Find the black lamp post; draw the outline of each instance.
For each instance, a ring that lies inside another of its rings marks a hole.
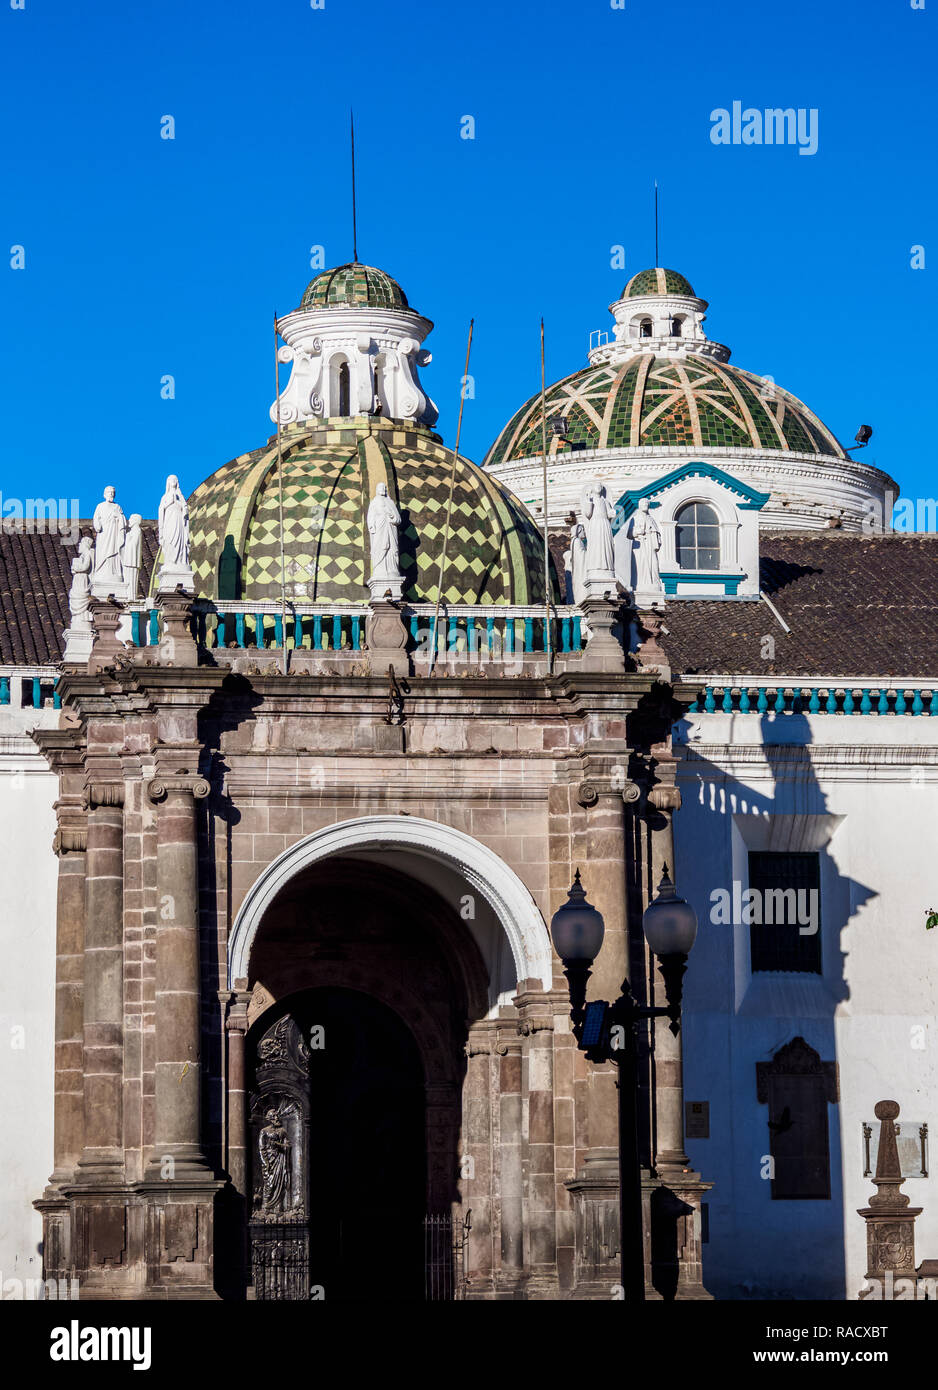
[[[620,1170],[620,1275],[626,1302],[644,1301],[645,1272],[641,1182],[637,1126],[637,1062],[636,1029],[639,1021],[667,1016],[673,1033],[679,1032],[683,976],[688,955],[696,939],[697,919],[694,909],[678,895],[665,867],[655,897],[643,915],[643,930],[650,949],[657,958],[664,981],[667,1005],[659,1007],[641,1007],[633,997],[628,979],[624,981],[620,997],[611,1004],[601,1000],[585,1003],[587,982],[604,936],[603,916],[587,900],[578,869],[567,900],[552,917],[551,934],[569,984],[573,1030],[579,1047],[591,1061],[615,1061],[618,1071],[619,1166]]]

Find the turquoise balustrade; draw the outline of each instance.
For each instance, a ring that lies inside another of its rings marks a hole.
[[[811,714],[880,715],[938,716],[938,689],[910,687],[908,691],[883,687],[843,687],[839,695],[837,687],[784,688],[772,685],[748,687],[741,687],[707,684],[701,688],[689,708],[689,713],[753,713],[752,692],[756,693],[755,712],[763,714],[769,711],[779,714],[807,712]]]

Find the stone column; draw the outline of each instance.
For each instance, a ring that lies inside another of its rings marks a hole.
[[[41,1198],[33,1202],[43,1219],[43,1279],[60,1280],[68,1277],[74,1265],[72,1230],[68,1199],[63,1195],[62,1187],[72,1182],[83,1145],[83,971],[86,834],[85,818],[80,806],[67,799],[55,803],[58,825],[52,846],[58,857],[55,1011],[53,1171]]]
[[[49,1185],[56,1187],[72,1178],[83,1148],[83,985],[85,922],[85,889],[87,830],[84,813],[78,808],[57,801],[58,828],[53,842],[58,859],[56,949],[54,1166]]]
[[[83,1151],[78,1166],[78,1180],[92,1184],[120,1182],[123,1176],[122,1097],[123,1029],[123,813],[124,787],[122,782],[94,782],[86,788],[87,842],[84,905],[83,1034],[84,1075],[83,1090]]]
[[[155,1086],[155,1128],[147,1178],[167,1177],[166,1161],[170,1159],[171,1179],[183,1179],[211,1172],[201,1144],[201,1043],[196,800],[206,798],[210,789],[207,779],[182,771],[154,778],[148,785],[149,799],[158,805],[158,856],[157,871],[158,921],[156,945],[155,1021],[156,1037]]]
[[[462,1129],[460,1148],[460,1190],[462,1214],[471,1209],[471,1228],[463,1258],[464,1296],[468,1299],[491,1298],[494,1291],[493,1277],[495,1265],[493,1243],[493,1125],[491,1074],[495,1028],[492,1020],[480,1020],[471,1026],[465,1049],[467,1059],[466,1074],[463,1086]]]
[[[249,1026],[247,1012],[251,997],[250,991],[240,991],[221,997],[229,1003],[226,1021],[227,1049],[227,1169],[233,1187],[247,1201],[248,1166],[247,1161],[247,1109],[245,1039]]]
[[[605,927],[604,941],[589,982],[588,998],[614,1001],[619,995],[629,967],[628,900],[626,873],[626,798],[634,798],[630,781],[624,788],[610,770],[622,762],[611,755],[589,757],[587,778],[575,788],[575,799],[586,811],[586,858],[581,872],[589,900],[602,913]],[[572,1181],[567,1183],[576,1207],[576,1296],[582,1298],[608,1298],[620,1279],[618,1213],[619,1152],[617,1070],[613,1064],[589,1064],[587,1132],[589,1153]]]
[[[524,1243],[522,1133],[522,1043],[515,1024],[499,1031],[495,1050],[500,1059],[499,1074],[499,1141],[501,1210],[500,1215],[500,1238],[501,1266],[496,1283],[502,1297],[521,1297],[524,1280]]]
[[[536,981],[529,980],[514,1000],[521,1015],[520,1031],[526,1040],[527,1062],[527,1216],[529,1278],[526,1291],[528,1299],[557,1298],[557,1199],[554,1171],[554,1019],[551,995],[538,988]]]
[[[651,1223],[651,1277],[661,1296],[682,1301],[711,1298],[703,1284],[700,1203],[710,1186],[694,1171],[685,1150],[682,1041],[683,1031],[673,1034],[668,1018],[657,1018],[653,1026],[653,1120],[654,1164],[660,1190],[647,1193]],[[667,864],[674,884],[679,885],[679,872],[675,864],[672,816],[681,804],[681,792],[675,785],[675,765],[669,742],[653,747],[656,783],[648,791],[648,824],[650,840],[651,890],[653,894]],[[666,1003],[664,982],[659,969],[652,970],[655,1005]]]
[[[685,1174],[690,1166],[684,1146],[682,1051],[682,1033],[672,1034],[668,1018],[657,1018],[654,1023],[654,1161],[657,1174],[665,1180]],[[672,812],[680,806],[680,790],[673,786],[657,785],[649,792],[649,802],[657,812],[657,826],[651,835],[651,892],[655,891],[667,864],[673,882],[677,882],[674,855]],[[662,976],[652,960],[655,1004],[662,1005],[666,1002]]]

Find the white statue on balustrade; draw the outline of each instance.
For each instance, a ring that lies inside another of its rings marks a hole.
[[[638,507],[629,524],[629,532],[634,554],[634,594],[637,602],[646,602],[663,596],[663,586],[660,574],[659,555],[662,543],[662,535],[659,525],[651,513],[649,499],[645,496],[639,500]]]
[[[612,524],[616,513],[607,498],[605,486],[598,482],[593,482],[583,492],[581,509],[586,539],[585,572],[585,598],[602,598],[608,593],[616,594],[616,583],[614,571],[614,546]]]
[[[571,531],[570,548],[564,552],[565,571],[569,576],[570,600],[575,604],[581,603],[586,595],[586,559],[587,547],[585,527],[580,522],[574,522]]]
[[[371,574],[368,583],[372,599],[388,598],[399,601],[402,596],[403,576],[400,569],[399,542],[399,529],[403,523],[401,513],[388,494],[387,484],[381,481],[369,506],[366,521],[371,540]]]
[[[142,562],[142,516],[134,512],[129,518],[127,531],[122,550],[122,565],[128,598],[132,603],[138,598],[139,574]]]
[[[89,536],[82,536],[79,542],[78,551],[70,566],[72,577],[68,598],[70,625],[64,634],[65,639],[64,660],[69,661],[86,661],[90,655],[93,641],[93,629],[90,608],[92,592],[92,577],[94,562],[94,539]]]
[[[158,516],[158,535],[162,558],[159,576],[158,589],[173,590],[180,584],[187,592],[194,589],[194,579],[190,563],[190,546],[188,506],[176,475],[169,475],[166,480],[165,492],[160,502]]]
[[[108,485],[104,490],[104,500],[97,505],[94,512],[92,522],[95,533],[94,550],[94,562],[91,585],[92,593],[97,597],[106,598],[112,594],[119,599],[126,597],[121,557],[127,525],[123,511],[115,501],[116,491],[113,485]]]

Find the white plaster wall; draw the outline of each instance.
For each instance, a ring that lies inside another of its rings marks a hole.
[[[41,1278],[41,1219],[30,1204],[42,1194],[53,1166],[53,1109],[55,942],[57,862],[51,846],[56,824],[53,808],[58,784],[31,742],[20,735],[25,713],[0,713],[0,881],[3,885],[3,909],[0,921],[0,1087],[3,1121],[0,1127],[0,1274],[3,1280]]]
[[[898,485],[885,473],[852,457],[846,460],[792,451],[766,451],[723,448],[651,447],[555,451],[548,459],[548,517],[550,525],[562,530],[567,512],[579,510],[583,486],[594,479],[604,484],[613,506],[624,491],[644,488],[690,460],[710,463],[760,491],[770,493],[770,500],[759,514],[761,530],[827,530],[829,518],[838,517],[845,533],[869,530],[872,503],[880,517],[886,514],[886,490],[898,497]],[[524,460],[510,460],[487,469],[519,498],[539,522],[543,515],[543,465],[539,454]]]
[[[938,930],[925,931],[926,908],[938,905],[934,872],[938,793],[938,722],[927,717],[716,715],[685,720],[679,774],[684,803],[675,820],[678,885],[699,911],[700,933],[688,968],[684,1035],[686,1100],[711,1102],[711,1139],[687,1141],[693,1166],[716,1185],[710,1194],[710,1241],[704,1248],[706,1285],[721,1297],[855,1298],[865,1274],[865,1223],[857,1214],[875,1190],[863,1171],[861,1126],[881,1098],[897,1100],[904,1120],[928,1123],[932,1136],[938,1131]],[[716,925],[709,920],[711,892],[744,875],[747,846],[812,848],[811,835],[822,843],[822,976],[749,973],[748,929]],[[832,1194],[830,1201],[774,1201],[759,1168],[768,1149],[767,1107],[757,1101],[755,1067],[797,1034],[839,1066],[840,1103],[829,1106]],[[916,1223],[916,1262],[938,1257],[938,1174],[932,1159],[929,1178],[906,1181],[912,1205],[925,1208]],[[776,746],[766,758],[762,738]]]

